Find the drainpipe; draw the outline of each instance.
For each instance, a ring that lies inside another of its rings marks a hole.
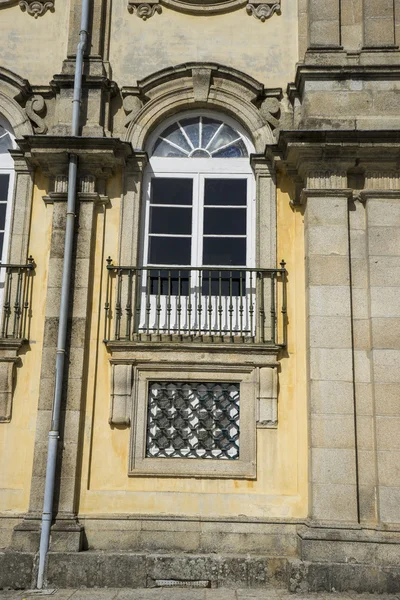
[[[45,563],[49,545],[53,508],[60,417],[63,383],[69,301],[71,281],[72,254],[74,237],[75,219],[76,189],[78,159],[77,155],[71,154],[69,158],[68,193],[63,270],[57,346],[55,381],[55,390],[53,403],[51,428],[48,435],[48,449],[43,510],[42,515],[37,588],[42,590],[44,582]],[[90,0],[82,0],[80,39],[77,49],[74,86],[71,136],[78,136],[81,108],[81,99],[83,58],[88,38]]]

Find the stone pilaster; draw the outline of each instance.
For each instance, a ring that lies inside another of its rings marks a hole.
[[[362,198],[365,202],[366,220],[366,242],[369,285],[369,296],[371,351],[370,355],[372,399],[371,406],[372,418],[371,431],[376,451],[375,463],[377,474],[377,484],[376,495],[378,520],[385,524],[399,523],[398,507],[400,500],[400,477],[398,467],[400,459],[400,446],[398,442],[400,438],[400,373],[399,369],[400,357],[400,173],[395,171],[380,171],[367,169],[365,189],[362,193]]]
[[[315,522],[346,523],[356,522],[358,518],[356,442],[355,433],[352,338],[352,317],[349,258],[350,254],[348,228],[348,204],[349,192],[346,188],[346,174],[327,167],[314,172],[307,172],[307,184],[303,196],[306,200],[305,219],[305,234],[309,378],[310,434],[310,517]]]
[[[340,0],[309,0],[308,11],[309,18],[308,27],[308,45],[309,49],[335,49],[340,48],[341,44],[340,25]]]
[[[393,0],[364,0],[363,5],[363,18],[364,40],[364,46],[366,49],[373,48],[391,48],[395,47],[395,6]]]

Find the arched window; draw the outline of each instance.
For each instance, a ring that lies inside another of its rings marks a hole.
[[[184,114],[165,123],[154,132],[148,143],[149,165],[144,181],[144,242],[142,246],[142,266],[152,268],[146,270],[142,284],[143,294],[140,329],[187,332],[200,334],[209,333],[248,335],[253,329],[249,312],[245,307],[247,293],[253,294],[254,282],[249,282],[245,271],[253,267],[255,252],[254,177],[248,157],[253,150],[252,144],[238,123],[230,119],[209,113],[195,114]]]
[[[14,181],[14,163],[9,151],[15,147],[15,141],[11,127],[7,121],[0,116],[0,261],[3,263],[7,262],[7,256],[9,228],[11,213],[11,204]]]

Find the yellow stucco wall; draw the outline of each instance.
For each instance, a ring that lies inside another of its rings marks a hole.
[[[41,363],[43,343],[43,332],[45,309],[45,291],[47,283],[52,216],[52,205],[45,206],[42,197],[45,193],[47,181],[43,178],[37,175],[34,193],[29,249],[29,253],[34,257],[36,266],[32,292],[32,315],[29,346],[22,349],[21,356],[21,365],[17,370],[11,422],[0,424],[0,454],[1,458],[0,481],[0,512],[24,512],[28,509],[33,458]]]
[[[54,74],[61,72],[62,62],[66,56],[68,36],[69,0],[56,1],[56,9],[54,13],[49,12],[36,19],[20,9],[18,5],[0,9],[0,65],[10,70],[23,78],[28,79],[32,85],[48,85]]]
[[[79,512],[83,514],[136,513],[205,516],[226,516],[245,515],[251,517],[304,517],[307,513],[307,420],[306,397],[303,221],[301,213],[291,208],[284,181],[278,193],[278,256],[286,259],[289,274],[288,297],[289,341],[288,356],[281,359],[279,403],[279,424],[277,430],[257,430],[258,473],[256,481],[210,479],[127,477],[130,428],[112,428],[108,425],[110,378],[109,356],[102,341],[105,286],[104,259],[109,255],[116,258],[120,205],[118,179],[114,178],[108,191],[112,201],[104,214],[100,213],[97,222],[97,242],[95,256],[95,284],[91,328],[91,347],[89,352],[87,406],[86,410],[81,493]],[[99,342],[97,336],[99,329],[99,316],[101,321]],[[102,243],[104,228],[105,234],[103,252]]]
[[[235,68],[248,74],[262,82],[268,87],[286,87],[287,83],[293,80],[298,56],[298,31],[297,0],[285,0],[281,16],[274,15],[264,23],[247,14],[244,7],[233,12],[221,15],[195,17],[177,12],[164,7],[161,15],[157,14],[145,21],[127,12],[126,2],[114,3],[110,42],[110,60],[113,70],[113,78],[124,85],[135,85],[136,81],[163,68],[193,61],[205,61],[218,63]]]

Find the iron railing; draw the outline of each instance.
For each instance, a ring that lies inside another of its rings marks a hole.
[[[176,267],[154,266],[142,267],[113,265],[110,257],[107,261],[108,275],[105,308],[104,341],[185,341],[189,339],[206,342],[251,342],[283,347],[287,344],[287,272],[283,260],[278,269],[258,269],[214,267]]]
[[[11,264],[0,264],[0,308],[2,313],[1,328],[1,339],[17,339],[24,340],[29,337],[29,327],[33,273],[35,266],[34,259],[30,256],[26,265]]]

